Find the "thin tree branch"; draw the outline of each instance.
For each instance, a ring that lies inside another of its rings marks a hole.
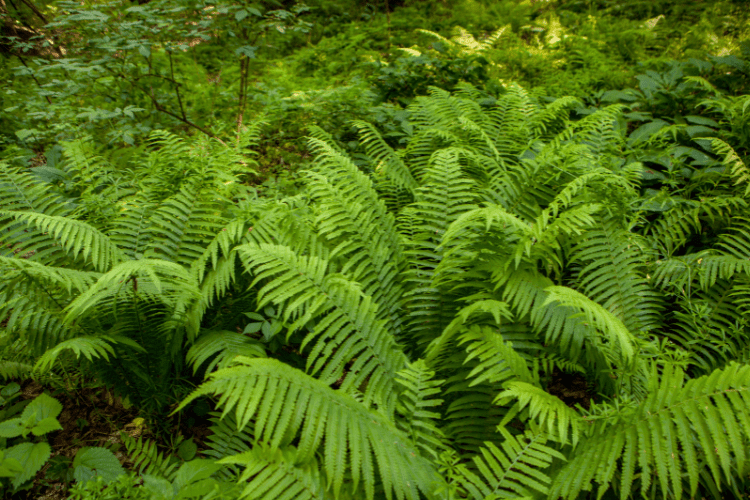
[[[31,9],[46,25],[48,22],[45,16],[38,9],[35,5],[28,0],[20,0]]]
[[[214,133],[187,119],[182,117],[181,116],[162,107],[161,103],[150,93],[122,74],[104,66],[109,71],[116,76],[117,76],[130,83],[135,88],[139,90],[150,98],[156,110],[173,117],[191,127],[220,142],[222,145],[227,146],[225,142]]]
[[[178,102],[181,112],[183,119],[186,119],[186,115],[181,98],[179,90],[179,84],[174,80],[173,62],[172,55],[171,51],[167,51],[168,56],[170,65],[170,75],[175,86],[175,90]]]
[[[16,54],[19,59],[24,66],[31,71],[30,75],[32,78],[36,83],[39,88],[43,90],[43,88],[41,84],[31,69],[20,54]],[[49,96],[45,94],[45,98],[49,104],[53,104]]]

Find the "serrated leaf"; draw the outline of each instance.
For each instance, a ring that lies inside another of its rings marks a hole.
[[[0,463],[0,477],[14,477],[18,474],[23,471],[23,467],[17,459],[5,457]]]
[[[36,424],[30,431],[36,436],[40,436],[57,430],[62,430],[63,428],[59,422],[56,417],[47,417]]]
[[[246,18],[249,14],[247,10],[243,9],[238,11],[235,14],[235,20],[239,22]]]
[[[147,474],[143,474],[143,487],[148,491],[154,494],[167,498],[172,498],[174,495],[174,489],[171,483],[165,479]]]
[[[140,45],[142,46],[139,46],[138,50],[141,55],[146,58],[150,57],[151,51],[149,46],[145,45]]]
[[[7,398],[19,392],[20,390],[20,384],[13,382],[5,386],[0,392],[0,396]]]
[[[23,469],[12,481],[12,485],[17,488],[35,475],[47,461],[51,454],[51,449],[48,443],[44,442],[36,443],[27,443],[29,442],[16,445],[6,450],[6,459],[13,459],[17,460]]]
[[[33,400],[24,410],[21,416],[22,421],[29,419],[33,416],[35,416],[35,422],[39,422],[49,417],[56,418],[61,412],[63,408],[62,404],[58,401],[45,393],[42,393]]]
[[[23,424],[22,418],[14,418],[0,423],[0,437],[9,438],[20,436],[26,428]]]
[[[180,489],[174,499],[177,500],[198,498],[199,497],[201,498],[215,490],[216,486],[219,484],[218,481],[212,478],[207,478],[190,484],[187,488]]]
[[[74,468],[74,478],[76,482],[84,484],[94,479],[96,474],[95,474],[94,470],[89,467],[85,466],[79,466]]]
[[[126,472],[117,458],[110,450],[100,447],[91,447],[89,448],[81,448],[76,455],[73,465],[76,469],[76,474],[78,474],[78,468],[82,466],[81,473],[83,475],[89,474],[82,468],[88,468],[92,470],[94,474],[100,476],[107,482],[110,482]]]

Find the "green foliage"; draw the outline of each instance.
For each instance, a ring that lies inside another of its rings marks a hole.
[[[49,460],[52,452],[50,445],[39,437],[63,429],[57,418],[64,408],[59,401],[44,392],[32,400],[18,403],[2,410],[6,417],[20,413],[19,417],[8,418],[0,423],[0,438],[2,442],[0,453],[0,475],[3,479],[3,491],[17,492],[25,488],[25,486]],[[98,476],[102,477],[105,482],[110,482],[125,472],[118,460],[110,450],[98,447],[79,449],[72,464],[72,476],[76,481],[83,482]],[[6,391],[7,396],[18,393]]]
[[[0,123],[7,160],[0,164],[0,375],[68,378],[71,370],[96,377],[168,430],[166,416],[203,404],[212,432],[204,441],[180,436],[168,450],[149,438],[123,438],[136,478],[106,449],[83,447],[73,461],[71,498],[217,498],[414,499],[718,497],[744,491],[747,475],[750,281],[750,193],[746,29],[731,20],[747,18],[731,1],[699,6],[671,2],[596,2],[411,2],[401,8],[345,1],[313,3],[193,4],[156,0],[137,6],[117,1],[90,5],[58,3],[46,29],[67,52],[24,58],[31,41],[9,46],[16,74],[37,85],[10,93],[10,110],[26,114]],[[53,402],[15,403],[16,388],[7,385],[0,434],[17,441],[0,456],[0,476],[20,488],[51,454],[43,435],[60,427]],[[559,386],[573,373],[587,389],[572,400]]]

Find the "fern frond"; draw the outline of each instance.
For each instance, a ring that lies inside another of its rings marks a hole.
[[[436,152],[425,175],[426,185],[418,189],[415,203],[406,209],[407,214],[418,221],[409,242],[407,254],[411,261],[411,268],[405,273],[405,280],[412,289],[405,294],[406,304],[410,317],[410,333],[418,343],[428,342],[440,335],[449,322],[454,308],[450,304],[445,292],[436,287],[434,282],[435,270],[440,264],[443,252],[440,246],[444,234],[452,222],[465,212],[476,208],[475,183],[464,174],[458,160],[461,153],[454,149],[446,149]]]
[[[330,255],[346,262],[341,271],[362,285],[363,289],[380,307],[378,317],[388,321],[395,329],[403,322],[398,307],[402,294],[399,275],[405,264],[399,235],[396,230],[394,216],[388,212],[372,187],[372,182],[347,158],[324,144],[319,144],[317,148],[318,154],[315,165],[316,171],[308,174],[308,187],[310,195],[318,204],[319,211],[316,221],[319,233],[332,241],[335,246]]]
[[[171,456],[158,450],[156,442],[152,440],[141,437],[135,438],[128,435],[123,432],[121,436],[122,441],[126,449],[133,468],[139,474],[147,474],[165,478],[170,481],[174,478],[179,462]]]
[[[578,274],[578,282],[587,297],[601,304],[621,320],[629,331],[651,330],[660,324],[660,312],[661,307],[659,295],[649,287],[647,281],[640,271],[644,259],[637,242],[630,233],[619,229],[613,224],[605,223],[584,233],[578,245],[573,249],[570,262],[580,262],[584,265]]]
[[[69,323],[81,320],[94,308],[115,310],[116,306],[116,298],[122,294],[129,294],[155,298],[158,302],[168,304],[176,314],[183,313],[191,301],[199,298],[199,291],[196,284],[186,269],[177,264],[158,259],[142,259],[137,261],[127,261],[115,266],[108,272],[102,275],[93,286],[80,295],[67,306],[65,321]]]
[[[434,380],[435,372],[428,369],[423,360],[419,360],[398,372],[396,382],[401,389],[396,412],[402,417],[396,420],[398,428],[411,438],[412,445],[421,449],[425,455],[437,458],[439,452],[446,448],[443,434],[436,425],[440,418],[440,414],[430,409],[441,405],[444,400],[433,397],[441,393],[442,380]]]
[[[214,394],[219,396],[219,403],[225,416],[234,409],[239,429],[254,419],[254,435],[274,447],[285,446],[299,434],[298,457],[303,462],[310,460],[318,449],[322,454],[322,467],[335,496],[342,489],[345,475],[350,478],[354,489],[362,480],[366,499],[374,499],[376,470],[388,500],[393,497],[417,500],[421,491],[429,495],[440,481],[437,472],[400,431],[381,414],[370,410],[343,392],[332,390],[328,385],[273,359],[245,359],[238,357],[236,366],[214,372],[209,379],[185,399],[176,412],[201,395]]]
[[[565,456],[547,445],[547,436],[542,432],[534,432],[530,430],[516,437],[504,431],[505,439],[499,448],[491,442],[486,442],[481,454],[472,458],[478,473],[463,469],[463,477],[458,480],[465,487],[471,498],[477,500],[490,499],[509,499],[532,498],[536,493],[547,494],[551,480],[544,471],[555,459],[564,460]]]
[[[42,182],[30,172],[17,168],[13,168],[4,162],[0,162],[0,210],[7,211],[25,211],[43,213],[60,216],[70,215],[74,206],[65,200],[46,183]]]
[[[594,481],[599,485],[599,496],[603,495],[612,482],[616,482],[622,499],[629,498],[634,481],[640,477],[641,494],[649,495],[653,479],[664,495],[681,499],[683,491],[683,477],[687,477],[690,497],[696,494],[704,469],[718,486],[728,481],[744,468],[747,455],[745,435],[750,427],[750,366],[732,364],[725,368],[714,371],[709,375],[685,381],[684,374],[677,368],[668,365],[660,376],[652,375],[648,398],[632,410],[628,407],[605,413],[575,449],[571,459],[555,478],[549,494],[551,498],[576,499],[582,491],[590,491]]]
[[[360,136],[360,140],[364,146],[367,153],[377,164],[376,170],[382,170],[386,177],[393,183],[400,188],[412,191],[418,187],[418,185],[411,172],[400,157],[387,144],[382,138],[376,129],[369,123],[357,120],[352,123],[359,130]]]
[[[276,449],[258,443],[249,451],[221,459],[216,463],[240,465],[245,467],[237,480],[238,484],[245,486],[238,499],[267,500],[290,499],[301,500],[331,500],[336,497],[331,495],[327,492],[316,461],[312,460],[304,463],[298,463],[296,450],[292,447],[287,447],[283,449]]]
[[[260,306],[271,302],[282,307],[284,320],[294,319],[293,330],[307,324],[310,320],[320,318],[302,343],[301,350],[315,340],[306,364],[309,372],[330,384],[339,379],[344,371],[344,365],[352,361],[341,387],[345,391],[355,390],[367,381],[366,401],[375,401],[387,408],[393,408],[395,374],[406,364],[406,358],[395,344],[393,335],[382,321],[377,320],[377,307],[368,296],[363,295],[356,284],[340,276],[326,274],[329,268],[328,262],[313,256],[298,256],[288,247],[263,244],[240,246],[239,251],[246,268],[256,277],[254,283],[271,278],[257,293]]]
[[[743,195],[746,197],[750,196],[750,169],[731,146],[725,142],[717,138],[712,138],[711,145],[713,150],[724,157],[722,164],[729,168],[729,172],[737,186],[742,185],[746,185],[745,190]]]
[[[721,235],[717,247],[725,253],[729,254],[738,259],[746,260],[750,258],[750,219],[736,217],[732,226],[726,233]]]
[[[116,340],[106,336],[100,337],[78,337],[64,341],[58,344],[44,353],[34,366],[34,370],[45,372],[51,369],[57,359],[64,350],[72,350],[77,359],[83,356],[90,361],[95,358],[101,358],[108,362],[110,356],[114,356],[115,354],[111,344],[116,342]]]
[[[26,252],[36,252],[35,260],[43,260],[39,254],[47,254],[51,252],[60,252],[59,248],[53,247],[56,242],[65,252],[69,252],[74,258],[79,256],[91,262],[95,270],[104,272],[126,259],[118,247],[105,235],[95,228],[83,222],[62,216],[55,216],[31,212],[22,212],[0,211],[0,218],[7,217],[26,224],[29,228],[33,227],[37,231],[36,238],[26,235],[16,233],[15,237],[4,236],[4,243],[18,245]]]
[[[512,401],[516,401],[511,413],[506,417],[505,421],[510,421],[510,416],[521,412],[524,408],[529,407],[529,419],[536,420],[541,428],[545,428],[548,435],[563,445],[568,444],[568,436],[570,432],[572,446],[576,447],[583,430],[583,421],[580,415],[555,396],[549,393],[540,387],[520,380],[512,380],[504,383],[504,391],[499,394],[495,400],[496,404],[505,405]]]
[[[152,225],[151,218],[155,204],[144,195],[140,193],[119,203],[119,210],[113,221],[110,236],[111,241],[130,259],[142,258],[150,240],[149,229]]]
[[[609,343],[613,346],[617,356],[625,366],[630,365],[635,355],[638,341],[619,319],[607,310],[584,295],[569,288],[560,286],[552,286],[544,290],[549,294],[543,306],[557,301],[564,306],[571,307],[581,312],[580,313],[590,325],[605,336]]]
[[[42,264],[28,259],[8,258],[0,256],[0,269],[12,269],[27,277],[32,280],[42,283],[47,286],[59,287],[65,290],[67,294],[81,293],[89,288],[101,275],[100,273],[90,272],[67,268],[48,266]]]
[[[202,333],[198,339],[186,354],[186,363],[192,364],[194,375],[208,359],[213,358],[206,368],[204,373],[211,373],[216,368],[220,369],[228,367],[234,358],[239,355],[250,358],[255,357],[265,357],[265,350],[260,343],[242,334],[229,331],[208,331]]]
[[[230,413],[222,417],[220,412],[210,412],[210,433],[206,438],[205,443],[208,449],[202,452],[205,456],[217,460],[234,455],[241,454],[252,449],[256,442],[251,430],[251,426],[246,426],[242,429],[238,429],[234,415]],[[238,476],[241,471],[238,467],[229,464],[217,473],[217,477],[233,480]]]
[[[151,218],[151,224],[148,230],[147,237],[149,241],[148,249],[143,256],[147,258],[159,258],[180,264],[187,267],[195,260],[201,256],[204,250],[204,242],[214,237],[224,224],[221,214],[221,209],[210,193],[204,193],[194,189],[183,188],[177,193],[166,200],[156,208]]]
[[[499,386],[510,379],[523,381],[531,383],[538,383],[537,378],[528,367],[526,360],[513,348],[512,342],[504,341],[503,336],[491,328],[471,327],[468,332],[461,336],[459,345],[467,344],[466,349],[467,355],[464,362],[468,362],[476,358],[478,362],[467,376],[471,380],[470,387],[487,381]]]

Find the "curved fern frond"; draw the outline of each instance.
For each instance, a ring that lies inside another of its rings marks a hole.
[[[568,444],[568,436],[570,432],[572,446],[576,447],[583,430],[583,421],[580,415],[555,396],[549,393],[540,387],[520,380],[512,380],[504,383],[504,391],[497,395],[495,403],[501,405],[506,405],[512,401],[517,401],[511,411],[505,418],[506,422],[525,408],[529,407],[529,419],[536,420],[541,428],[545,428],[548,435],[563,445]]]
[[[9,258],[0,256],[0,269],[13,269],[32,280],[51,286],[59,287],[65,290],[69,294],[81,293],[89,288],[101,275],[100,273],[90,272],[67,268],[49,266],[27,259]]]
[[[136,439],[122,432],[121,437],[122,441],[126,449],[134,470],[141,474],[148,474],[162,477],[168,480],[172,480],[177,472],[177,468],[180,462],[173,457],[165,453],[158,450],[156,441],[140,437]]]
[[[101,310],[116,310],[116,298],[121,294],[128,294],[152,297],[159,302],[168,304],[175,314],[183,313],[191,301],[196,300],[199,296],[199,289],[186,269],[177,264],[157,259],[142,259],[137,261],[127,261],[117,265],[108,272],[102,275],[93,286],[80,295],[67,306],[65,321],[69,323],[81,320],[96,306]]]
[[[17,168],[13,168],[4,162],[0,162],[0,210],[7,211],[23,211],[43,213],[50,215],[64,216],[70,214],[73,208],[72,204],[67,202],[46,183],[42,182],[30,172]]]
[[[61,353],[66,350],[71,350],[78,359],[83,355],[87,360],[91,361],[95,358],[101,358],[108,362],[110,355],[114,357],[115,353],[111,344],[116,343],[115,339],[106,336],[98,337],[92,337],[78,337],[64,341],[44,353],[34,366],[34,370],[44,372],[50,370]]]
[[[186,354],[186,362],[193,365],[193,374],[197,373],[198,369],[209,359],[213,358],[206,368],[204,373],[210,373],[216,369],[220,369],[228,367],[236,356],[243,356],[248,358],[257,357],[265,357],[265,350],[260,343],[242,334],[229,331],[208,331],[202,333],[198,339]]]
[[[745,190],[743,195],[746,197],[750,196],[750,169],[742,160],[731,146],[725,142],[717,138],[711,139],[711,145],[714,151],[718,154],[724,156],[722,164],[729,167],[729,171],[736,185],[746,184]]]
[[[566,287],[552,286],[544,290],[549,294],[543,306],[557,301],[564,306],[572,307],[578,311],[593,328],[602,333],[615,350],[615,356],[620,359],[624,366],[629,366],[635,357],[638,341],[619,319],[603,307],[582,294]]]
[[[530,383],[538,383],[538,379],[528,366],[526,361],[513,347],[512,342],[504,340],[501,334],[491,328],[474,326],[460,338],[460,345],[467,344],[466,349],[467,355],[464,362],[468,362],[476,358],[478,362],[467,376],[471,380],[470,387],[487,381],[496,384],[502,384],[509,380],[518,380]]]
[[[383,174],[393,183],[400,188],[412,191],[418,187],[418,185],[411,172],[400,157],[386,143],[382,138],[377,130],[369,123],[359,120],[352,122],[359,131],[360,135],[360,140],[364,146],[367,153],[376,163],[376,170],[382,170]]]
[[[298,256],[288,247],[263,244],[240,246],[239,251],[246,268],[255,276],[254,283],[271,278],[257,293],[260,306],[271,302],[282,307],[284,321],[294,318],[293,330],[307,324],[310,320],[320,318],[302,342],[301,350],[315,340],[307,361],[307,370],[327,383],[333,383],[341,377],[344,371],[344,365],[352,361],[341,387],[345,391],[357,390],[365,382],[367,387],[365,394],[367,403],[374,401],[392,410],[394,399],[394,384],[396,373],[405,366],[406,358],[395,343],[393,335],[382,321],[377,320],[377,306],[370,297],[362,294],[357,284],[340,276],[327,274],[329,265],[327,261],[311,256]]]
[[[7,217],[25,223],[27,227],[32,227],[38,232],[33,236],[17,232],[12,238],[7,233],[3,236],[5,244],[17,244],[26,252],[32,252],[36,253],[35,260],[44,260],[40,254],[46,255],[51,252],[59,252],[59,248],[54,248],[54,244],[59,244],[63,250],[70,253],[75,258],[79,256],[91,262],[95,270],[103,272],[108,270],[113,266],[123,261],[125,257],[119,248],[105,235],[95,228],[83,222],[62,216],[53,216],[45,214],[30,212],[22,212],[0,211],[0,218]]]
[[[331,258],[339,258],[346,262],[341,272],[350,276],[359,283],[380,307],[378,318],[386,320],[395,328],[403,321],[397,308],[402,294],[399,275],[404,266],[404,261],[399,234],[396,230],[394,216],[388,212],[372,187],[372,181],[366,176],[347,158],[324,144],[320,144],[316,147],[318,154],[315,164],[316,171],[308,173],[308,187],[310,195],[318,204],[319,211],[316,221],[319,233],[333,242],[335,246],[331,253]]]
[[[119,205],[119,212],[112,222],[112,228],[110,232],[110,240],[130,259],[142,258],[150,240],[149,228],[152,226],[151,217],[155,205],[144,194],[139,194],[123,201]]]
[[[229,456],[241,454],[252,449],[257,443],[249,425],[239,429],[233,414],[230,413],[223,416],[218,412],[209,412],[211,425],[210,429],[211,433],[206,439],[206,444],[208,449],[203,452],[205,456],[218,460]],[[228,464],[226,468],[216,474],[227,479],[236,479],[237,475],[241,472],[239,468],[232,465]]]
[[[571,262],[582,262],[583,266],[578,275],[578,282],[589,298],[601,304],[621,320],[630,331],[651,330],[660,324],[659,313],[661,306],[658,294],[650,288],[640,269],[644,260],[638,246],[631,234],[619,229],[612,224],[603,224],[584,233],[579,243],[572,251]]]
[[[212,239],[225,223],[221,215],[221,209],[215,200],[215,196],[207,192],[203,193],[196,189],[183,188],[158,206],[150,218],[151,222],[147,237],[149,241],[148,249],[145,253],[145,258],[159,258],[180,264],[187,267],[204,253],[204,241]]]
[[[387,499],[394,498],[416,500],[420,498],[419,490],[429,496],[441,480],[432,464],[421,456],[404,435],[384,416],[368,409],[351,397],[281,362],[270,359],[249,359],[238,357],[236,366],[214,372],[207,381],[187,397],[175,411],[179,410],[198,397],[209,394],[218,395],[224,416],[234,409],[240,430],[254,419],[254,436],[274,447],[287,446],[294,437],[299,436],[298,455],[300,462],[309,461],[318,450],[322,455],[322,468],[335,495],[343,488],[345,477],[349,477],[355,490],[360,481],[364,483],[365,497],[369,500],[374,499],[376,483],[376,470]]]
[[[417,343],[426,343],[437,337],[451,321],[454,308],[446,292],[435,286],[434,280],[435,272],[443,256],[443,250],[440,246],[445,232],[453,221],[466,211],[476,208],[475,182],[463,173],[459,160],[461,152],[453,148],[436,152],[425,175],[426,185],[417,190],[416,202],[403,211],[416,222],[411,234],[406,253],[411,262],[411,267],[405,274],[405,280],[411,288],[405,295],[405,305],[409,311],[410,319],[410,333]]]
[[[599,498],[616,481],[622,500],[629,498],[635,480],[639,478],[641,493],[649,496],[653,480],[663,494],[675,498],[683,498],[683,478],[687,475],[690,497],[696,494],[703,471],[707,470],[716,485],[730,481],[739,471],[743,471],[747,455],[745,437],[750,429],[750,366],[733,364],[709,375],[685,381],[683,372],[672,366],[666,366],[661,376],[653,375],[647,398],[635,408],[625,407],[618,411],[612,410],[593,422],[594,427],[575,449],[571,459],[555,478],[549,494],[551,498],[577,499],[581,491],[589,491],[595,481],[599,486]]]

